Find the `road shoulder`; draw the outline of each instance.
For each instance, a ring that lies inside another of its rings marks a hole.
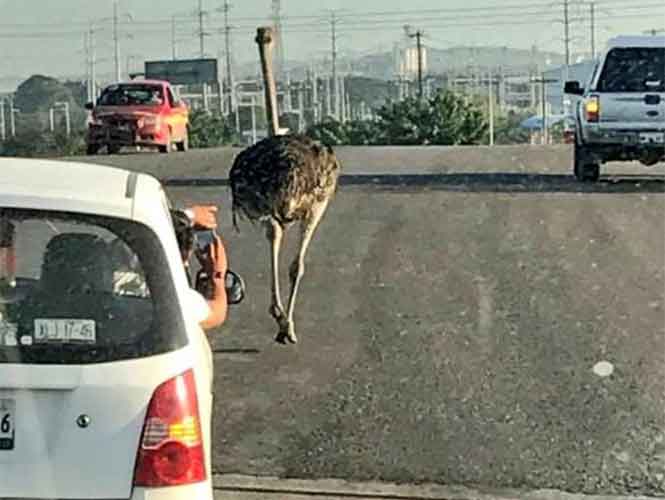
[[[649,500],[657,497],[635,496],[634,497],[572,494],[555,490],[534,490],[530,491],[510,490],[481,490],[467,487],[430,484],[408,485],[378,482],[357,483],[334,479],[315,480],[283,479],[272,477],[261,477],[238,475],[214,475],[215,500],[266,500],[270,499],[291,500],[301,500],[312,498],[323,500],[331,500],[351,498],[365,500],[383,499],[400,500],[555,500]]]

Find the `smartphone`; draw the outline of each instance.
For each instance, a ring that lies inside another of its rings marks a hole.
[[[196,252],[202,255],[206,255],[209,253],[209,249],[215,240],[216,233],[212,230],[205,230],[201,231],[195,231],[195,246]]]

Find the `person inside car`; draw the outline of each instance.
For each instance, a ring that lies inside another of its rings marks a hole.
[[[225,277],[228,267],[226,252],[220,237],[216,234],[214,240],[210,246],[207,255],[195,254],[202,268],[210,278],[210,297],[204,298],[202,294],[192,287],[188,296],[188,306],[199,322],[204,330],[214,329],[222,324],[226,320],[228,305],[225,284]],[[217,226],[216,217],[217,207],[208,205],[196,205],[183,210],[172,209],[171,214],[183,264],[191,287],[190,262],[194,249],[197,229],[215,230]]]
[[[170,210],[172,220],[182,260],[190,286],[187,295],[187,308],[194,316],[205,331],[220,326],[226,320],[228,306],[225,285],[225,275],[228,267],[225,249],[220,237],[216,234],[215,241],[210,246],[208,255],[196,255],[201,267],[211,279],[210,296],[206,298],[192,286],[190,263],[194,249],[197,229],[215,230],[217,226],[216,217],[217,207],[209,205],[196,205],[183,210],[175,209]],[[114,293],[118,295],[143,296],[147,293],[147,286],[141,271],[141,266],[123,241],[117,239],[109,243],[109,252],[114,263]]]

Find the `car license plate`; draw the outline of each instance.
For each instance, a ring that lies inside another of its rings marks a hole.
[[[13,450],[15,441],[14,437],[15,431],[15,404],[14,400],[8,399],[0,399],[0,451],[7,450]]]
[[[643,144],[665,144],[665,133],[658,132],[656,133],[640,133],[640,142]]]
[[[65,343],[96,343],[96,326],[94,320],[76,319],[34,319],[34,341],[37,343],[56,342]]]

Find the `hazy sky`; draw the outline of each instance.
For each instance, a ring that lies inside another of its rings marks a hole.
[[[366,53],[379,49],[388,50],[403,34],[401,27],[405,22],[423,28],[428,35],[427,44],[443,48],[455,45],[503,45],[526,48],[536,45],[541,49],[563,51],[563,0],[282,0],[286,51],[289,58],[322,59],[330,50],[330,28],[326,22],[332,9],[337,9],[340,17],[338,46],[341,53]],[[111,35],[112,0],[0,0],[0,77],[24,77],[37,72],[55,76],[84,74],[84,33],[95,18],[99,27],[96,38],[99,74],[111,73],[113,65],[113,45]],[[123,69],[129,67],[135,70],[143,59],[170,58],[172,49],[170,18],[177,13],[178,54],[181,58],[198,56],[197,26],[192,16],[199,0],[120,0],[121,14],[131,13],[135,23],[122,22],[121,52]],[[598,46],[611,35],[619,33],[639,33],[645,29],[665,28],[665,2],[661,0],[597,0]],[[270,15],[271,0],[235,0],[230,11],[231,24],[235,27],[232,37],[235,61],[254,61],[257,57],[253,37],[254,28]],[[589,1],[571,0],[572,35],[572,52],[589,51]],[[210,11],[205,22],[210,35],[206,39],[207,53],[218,56],[222,48],[222,14],[218,11],[224,0],[203,0],[204,9]]]

